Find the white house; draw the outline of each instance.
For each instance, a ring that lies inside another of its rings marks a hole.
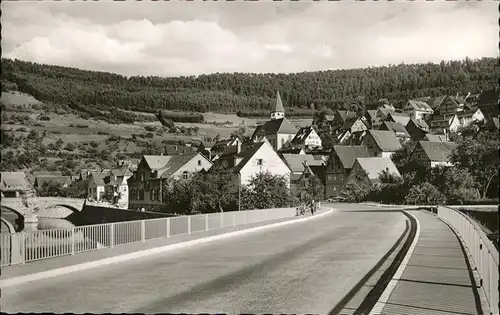
[[[251,138],[253,142],[257,143],[265,138],[269,141],[273,148],[277,151],[283,147],[285,143],[291,141],[298,131],[296,127],[286,118],[284,109],[279,92],[278,90],[275,109],[271,113],[271,120],[268,121],[256,128]]]
[[[322,146],[322,141],[320,137],[316,131],[313,126],[306,126],[308,127],[303,127],[299,129],[299,130],[293,139],[292,138],[291,145],[292,147],[299,146],[303,146],[309,148],[321,148]]]
[[[117,204],[121,208],[128,209],[129,197],[129,191],[127,181],[133,174],[128,165],[126,165],[118,169],[111,170],[106,177],[104,177],[105,188],[105,192],[108,199],[113,201],[113,204]]]
[[[426,102],[417,100],[409,100],[405,105],[403,108],[403,113],[409,114],[410,118],[411,118],[419,120],[424,120],[435,112],[433,110]]]
[[[450,132],[456,132],[461,125],[460,126],[459,119],[457,115],[458,114],[453,114],[451,117],[447,118],[441,118],[435,119],[430,122],[430,131],[431,133],[440,134],[446,134]]]
[[[87,195],[97,201],[100,201],[105,195],[105,185],[104,178],[105,178],[107,174],[102,172],[91,172],[88,178],[88,191]]]
[[[251,146],[245,149],[240,153],[236,155],[234,171],[236,174],[241,185],[248,185],[252,177],[261,172],[268,172],[274,175],[279,175],[287,177],[287,186],[290,187],[290,177],[291,171],[287,164],[283,161],[270,144],[266,141],[262,141]]]
[[[461,127],[466,127],[470,125],[471,123],[476,122],[484,122],[485,120],[485,116],[479,107],[478,109],[469,111],[460,112],[456,114],[459,123]]]

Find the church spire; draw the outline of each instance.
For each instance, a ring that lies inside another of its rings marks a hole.
[[[285,112],[280,95],[279,90],[277,92],[275,109],[271,113],[271,119],[280,119],[285,117]]]

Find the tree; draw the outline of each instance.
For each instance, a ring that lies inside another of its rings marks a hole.
[[[431,183],[441,191],[446,196],[448,201],[455,203],[455,202],[462,203],[465,201],[471,201],[481,198],[474,178],[467,170],[454,167],[442,167],[437,167],[432,170]]]
[[[287,184],[287,178],[283,176],[275,175],[268,172],[261,172],[251,177],[249,184],[242,187],[241,196],[241,205],[242,209],[263,209],[290,206],[289,205],[293,202]]]
[[[422,183],[411,187],[404,201],[408,204],[424,204],[426,205],[439,204],[437,205],[446,203],[446,197],[434,186],[428,182],[424,182]]]
[[[371,188],[371,183],[366,180],[367,176],[366,172],[364,170],[355,168],[351,172],[350,178],[348,182],[344,187],[341,192],[341,196],[344,197],[346,201],[351,202],[360,202],[365,200]]]
[[[466,138],[458,142],[458,146],[451,156],[451,161],[455,163],[457,167],[468,170],[472,175],[480,186],[482,198],[485,198],[491,184],[498,175],[499,165],[499,159],[498,150],[500,145],[498,135],[491,132],[482,132],[474,139],[470,138]]]

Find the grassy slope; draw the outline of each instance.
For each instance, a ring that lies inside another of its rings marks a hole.
[[[143,127],[147,125],[161,128],[160,122],[139,122],[132,124],[111,124],[107,122],[93,119],[83,119],[74,114],[63,114],[49,113],[30,105],[37,105],[42,104],[30,95],[17,92],[2,92],[2,102],[8,107],[15,106],[24,108],[25,112],[19,112],[6,110],[2,113],[7,116],[16,115],[29,115],[32,122],[10,124],[2,123],[2,129],[12,130],[16,136],[27,135],[30,130],[34,130],[38,132],[47,132],[43,142],[44,146],[62,139],[65,143],[82,144],[94,141],[98,143],[97,150],[113,149],[112,155],[121,152],[141,152],[147,143],[155,143],[160,144],[164,140],[183,140],[188,142],[194,138],[205,137],[213,137],[220,133],[221,138],[229,137],[232,132],[243,126],[247,129],[247,134],[251,134],[257,125],[261,123],[266,119],[239,118],[234,114],[204,113],[205,123],[176,123],[176,126],[199,127],[199,135],[178,135],[166,133],[160,136],[154,132],[153,138],[143,140],[142,144],[131,139],[133,134],[146,134],[147,132]],[[290,119],[297,126],[304,126],[311,123],[312,119]],[[111,135],[120,136],[122,140],[110,143],[105,142]],[[42,113],[47,114],[52,118],[48,121],[41,121],[36,119]],[[90,161],[81,161],[81,165],[88,167],[96,164]],[[88,125],[88,128],[79,128],[78,125]],[[56,160],[58,157],[49,157],[48,160]],[[155,114],[141,113],[143,115],[153,115]],[[27,130],[25,131],[18,130],[23,127]]]

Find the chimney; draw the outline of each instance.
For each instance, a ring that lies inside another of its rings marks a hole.
[[[241,153],[242,147],[241,142],[239,141],[237,141],[237,152],[238,154]]]

